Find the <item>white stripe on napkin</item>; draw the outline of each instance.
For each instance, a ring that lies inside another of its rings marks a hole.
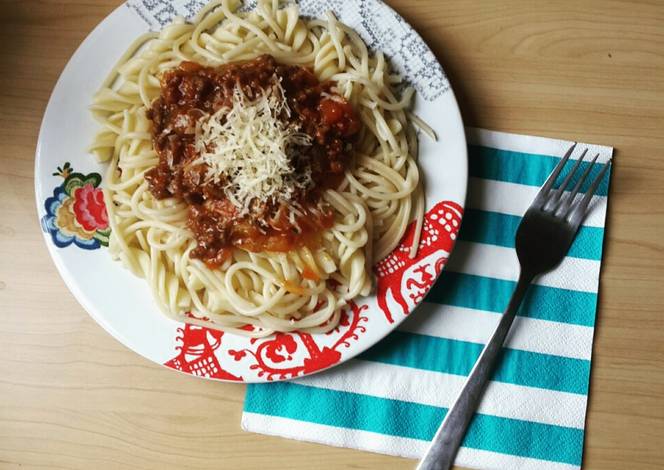
[[[519,270],[519,264],[515,249],[493,245],[459,241],[455,247],[454,256],[451,256],[446,269],[456,272],[513,281],[517,281]],[[554,271],[536,278],[533,283],[538,285],[592,293],[597,293],[600,268],[600,261],[571,257],[567,257]]]
[[[532,352],[585,360],[590,360],[591,356],[594,328],[590,327],[517,316],[506,342],[506,347]],[[425,335],[484,344],[495,330],[501,317],[499,314],[461,307],[423,302],[418,308],[418,314],[410,317],[400,326],[398,330]]]
[[[520,217],[525,213],[539,191],[540,187],[519,184],[494,180],[470,177],[469,182],[467,208],[507,214]],[[591,201],[590,208],[600,207],[605,210],[590,210],[583,222],[584,226],[604,228],[606,196],[593,196]]]
[[[467,379],[462,376],[355,359],[348,362],[345,370],[333,369],[322,375],[316,374],[298,379],[297,384],[354,393],[439,407],[450,408]],[[486,393],[491,396],[491,400],[483,400],[478,409],[478,413],[501,417],[583,429],[587,396],[583,395],[499,382],[490,382]],[[348,374],[352,374],[353,380],[348,381]]]
[[[344,428],[342,432],[336,427],[295,420],[274,416],[258,414],[244,411],[242,418],[241,425],[244,430],[269,435],[298,439],[307,436],[307,441],[374,452],[384,453],[386,449],[390,449],[390,454],[413,459],[421,457],[427,449],[429,442],[425,441],[394,436],[387,436],[378,433]],[[516,470],[578,470],[578,466],[473,449],[463,447],[459,451],[457,459],[475,468],[502,468]]]
[[[466,127],[466,137],[469,144],[481,143],[482,146],[516,152],[526,153],[530,154],[534,151],[541,155],[564,155],[569,148],[571,142],[564,140],[535,136],[507,133],[470,127]],[[611,147],[593,144],[584,143],[579,145],[574,154],[570,156],[570,160],[576,160],[581,154],[580,149],[588,149],[588,154],[586,160],[597,153],[601,154],[597,161],[600,163],[606,162],[611,157],[613,150]]]

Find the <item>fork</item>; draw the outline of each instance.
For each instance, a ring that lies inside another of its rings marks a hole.
[[[517,284],[509,303],[495,331],[481,353],[459,395],[442,422],[417,470],[446,470],[451,467],[467,428],[480,402],[486,385],[490,378],[503,344],[530,283],[537,276],[553,269],[562,261],[569,249],[586,214],[591,199],[611,164],[611,160],[604,164],[599,174],[595,177],[586,193],[576,198],[596,162],[599,154],[594,157],[570,192],[565,194],[587,153],[585,149],[559,187],[554,190],[554,184],[578,144],[574,143],[551,173],[526,212],[517,230],[515,243],[517,256],[520,264],[520,272]]]

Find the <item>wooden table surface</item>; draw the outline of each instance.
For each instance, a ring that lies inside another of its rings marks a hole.
[[[664,1],[489,1],[388,0],[422,34],[444,65],[459,99],[466,124],[499,130],[556,137],[610,145],[616,147],[593,365],[584,465],[590,469],[647,469],[664,468],[664,113]],[[0,468],[171,468],[413,468],[414,461],[245,433],[239,427],[245,386],[190,379],[148,362],[116,342],[86,314],[63,284],[47,254],[37,220],[33,190],[34,152],[40,121],[53,85],[71,54],[89,31],[121,2],[117,0],[0,0],[0,238],[0,353]]]

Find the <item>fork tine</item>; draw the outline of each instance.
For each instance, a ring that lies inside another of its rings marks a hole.
[[[582,185],[591,171],[599,156],[598,152],[591,161],[589,165],[584,172],[582,176],[573,189],[570,195],[572,198],[577,195]]]
[[[551,206],[553,211],[555,212],[561,200],[565,190],[582,162],[584,158],[587,153],[588,149],[586,148],[582,153],[575,163],[573,167],[559,187],[555,192],[547,203],[547,205]]]
[[[543,205],[544,200],[548,195],[556,180],[569,158],[577,144],[576,141],[568,150],[549,176],[535,198],[535,202],[537,202],[539,206]]]
[[[567,187],[576,171],[584,159],[584,158],[587,153],[588,149],[586,148],[579,157],[572,169],[565,179],[561,185],[559,189],[560,193],[562,193],[566,188]]]
[[[578,226],[583,219],[591,199],[609,168],[610,168],[612,161],[610,158],[604,165],[602,169],[592,183],[590,187],[583,197],[578,203],[573,205],[569,213],[568,219],[572,225]]]
[[[556,209],[556,213],[561,214],[565,214],[574,201],[574,200],[580,189],[583,184],[591,171],[599,156],[599,153],[597,153],[586,168],[569,195],[565,199],[563,203],[561,203],[560,207]]]

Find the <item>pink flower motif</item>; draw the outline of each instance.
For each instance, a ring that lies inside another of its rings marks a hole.
[[[77,223],[87,231],[91,232],[108,228],[108,217],[104,202],[102,188],[95,188],[92,184],[88,183],[75,189],[73,193],[74,202],[73,209]]]

